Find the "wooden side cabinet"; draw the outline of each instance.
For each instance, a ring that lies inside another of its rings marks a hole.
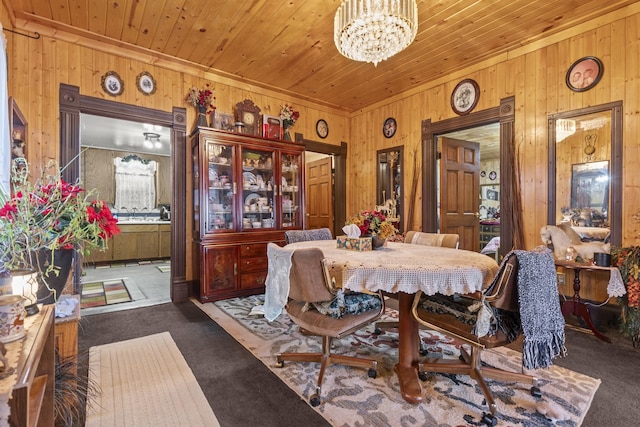
[[[12,398],[9,402],[11,413],[9,420],[11,426],[37,427],[54,426],[54,387],[55,381],[54,374],[55,370],[54,329],[54,305],[45,305],[34,322],[26,329],[27,336],[24,340],[24,347],[16,366],[17,380],[13,388]]]

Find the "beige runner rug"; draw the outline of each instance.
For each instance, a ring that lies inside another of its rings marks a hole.
[[[169,333],[165,332],[140,338],[90,348],[89,376],[99,387],[98,394],[89,398],[90,405],[87,409],[87,427],[100,426],[201,426],[214,427],[220,425],[192,372]]]

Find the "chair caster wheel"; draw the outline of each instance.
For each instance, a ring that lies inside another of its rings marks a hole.
[[[424,382],[428,380],[429,378],[429,377],[428,373],[424,372],[419,372],[418,374],[418,378],[422,381]]]
[[[375,336],[376,334],[377,336],[382,334],[384,332],[379,328],[375,328],[374,332]]]
[[[497,419],[494,415],[485,413],[483,413],[481,421],[482,422],[488,426],[492,426],[492,427],[497,425]]]
[[[531,395],[537,398],[541,398],[542,397],[542,393],[540,389],[538,387],[534,386],[530,389],[530,391]]]
[[[275,365],[276,368],[280,368],[284,367],[284,361],[277,361]]]
[[[309,401],[311,405],[311,406],[315,407],[319,406],[321,402],[319,396],[316,394],[315,394],[310,397]]]
[[[375,369],[371,368],[369,368],[367,374],[368,372],[368,377],[375,379],[377,376],[377,371]]]
[[[428,354],[428,350],[423,348],[420,348],[419,350],[419,354],[422,356],[427,356]]]

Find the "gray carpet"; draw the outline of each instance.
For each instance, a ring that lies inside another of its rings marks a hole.
[[[196,377],[217,417],[223,427],[255,425],[270,427],[287,425],[326,426],[327,422],[254,357],[207,316],[190,302],[179,304],[165,304],[157,306],[89,316],[82,319],[79,341],[79,347],[82,355],[92,346],[169,331]],[[640,371],[636,368],[640,357],[640,349],[634,349],[628,339],[622,337],[613,330],[606,331],[613,339],[613,344],[607,344],[590,335],[567,329],[568,357],[555,360],[558,365],[603,380],[582,425],[586,427],[636,425],[640,415],[637,399],[640,394]]]

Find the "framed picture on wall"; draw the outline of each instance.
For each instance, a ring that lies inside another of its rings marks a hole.
[[[566,84],[573,92],[584,92],[594,87],[601,80],[604,69],[602,62],[597,57],[588,56],[580,59],[573,63],[568,70],[565,79]]]

